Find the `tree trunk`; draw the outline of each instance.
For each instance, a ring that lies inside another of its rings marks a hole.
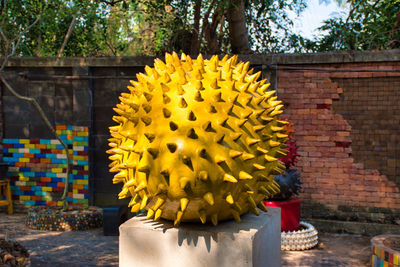
[[[190,54],[194,56],[200,53],[200,44],[201,40],[199,40],[200,25],[201,13],[200,15],[201,7],[201,0],[196,0],[195,2],[194,15],[194,22],[192,36],[191,43]]]
[[[232,51],[235,54],[247,54],[251,53],[251,50],[248,38],[248,34],[246,24],[244,0],[238,0],[231,4],[231,5],[227,12],[227,18],[229,25],[230,39]]]

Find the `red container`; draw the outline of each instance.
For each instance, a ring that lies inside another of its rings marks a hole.
[[[295,231],[299,230],[300,214],[300,199],[294,198],[286,201],[264,201],[264,204],[268,207],[277,207],[281,208],[281,232]]]

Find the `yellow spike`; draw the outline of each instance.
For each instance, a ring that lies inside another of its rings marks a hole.
[[[162,209],[157,209],[154,216],[154,221],[158,221],[162,214]]]
[[[174,221],[174,226],[178,226],[180,224],[183,214],[183,212],[181,211],[177,211],[176,215],[176,219]]]
[[[287,138],[288,136],[288,135],[280,133],[277,133],[276,136],[278,138]]]
[[[131,209],[131,212],[134,213],[138,212],[140,209],[140,203],[137,203],[133,205]]]
[[[271,126],[270,128],[271,130],[276,132],[281,131],[285,130],[284,129],[284,128],[277,126]]]
[[[124,184],[124,187],[129,188],[133,186],[134,186],[134,185],[136,181],[133,179],[130,180]]]
[[[269,151],[261,147],[257,147],[257,151],[261,153],[261,154],[265,154],[269,152]]]
[[[153,210],[157,210],[158,209],[165,203],[165,199],[158,197],[156,202],[152,208]]]
[[[243,171],[240,171],[239,174],[239,179],[243,180],[246,179],[253,179],[253,176]]]
[[[262,201],[258,203],[257,207],[263,211],[266,212],[268,212],[268,209],[267,208]]]
[[[147,186],[147,185],[144,181],[142,182],[135,188],[134,192],[136,193],[148,187]]]
[[[151,219],[154,215],[154,210],[150,209],[149,209],[146,216],[146,219]]]
[[[223,180],[229,182],[233,183],[237,183],[238,181],[236,178],[231,175],[225,173],[224,176]]]
[[[211,215],[211,221],[214,226],[216,226],[218,223],[218,215],[219,214],[215,213]]]
[[[218,164],[222,163],[226,161],[226,158],[220,155],[216,155],[214,159],[214,161]]]
[[[195,94],[195,98],[194,98],[197,102],[201,102],[205,100],[203,99],[201,94],[200,91],[197,91]]]
[[[265,155],[264,158],[269,162],[273,162],[278,160],[278,159],[269,155]]]
[[[266,195],[268,197],[270,194],[268,190],[263,186],[260,186],[258,189],[258,191],[262,194]]]
[[[265,92],[264,91],[263,96],[267,99],[271,97],[275,94],[276,94],[276,90],[272,90],[270,91]]]
[[[258,170],[262,170],[266,169],[266,167],[256,163],[254,163],[253,166],[255,168]]]
[[[139,197],[138,193],[137,195],[136,193],[135,196],[131,198],[130,203],[129,201],[128,207],[132,207],[135,203],[136,204]]]
[[[231,204],[231,206],[234,202],[233,197],[230,192],[229,194],[228,192],[228,194],[225,199],[227,203]]]
[[[186,209],[189,202],[188,198],[181,198],[180,201],[181,206],[181,210],[183,213]]]
[[[130,194],[129,190],[127,189],[129,188],[123,188],[122,190],[118,195],[119,199],[122,199],[128,197]]]
[[[229,156],[232,158],[235,158],[240,156],[244,153],[239,151],[234,150],[230,150],[229,152]]]
[[[187,103],[183,97],[181,97],[179,105],[181,108],[185,108],[189,105]]]
[[[147,204],[148,196],[147,197],[146,193],[142,199],[141,206],[140,204],[140,209],[144,209],[145,208]]]
[[[241,158],[245,161],[255,158],[256,157],[252,154],[244,152],[241,157],[243,157]]]
[[[203,195],[203,199],[210,205],[212,205],[210,206],[214,205],[214,198],[212,193],[210,192],[207,193]]]
[[[199,217],[203,225],[204,224],[206,223],[206,212],[204,210],[200,210],[199,213]]]
[[[246,138],[246,141],[249,146],[251,146],[260,142],[262,140],[258,139],[250,138]]]
[[[231,138],[234,139],[232,140],[236,142],[242,135],[242,133],[234,132],[232,133],[231,134]]]
[[[122,159],[122,155],[118,154],[113,154],[115,155],[109,156],[109,159],[113,161],[116,160],[121,160]]]
[[[235,221],[239,223],[241,222],[240,216],[238,212],[232,209],[231,212],[232,215]]]
[[[243,128],[244,124],[249,120],[247,119],[239,119],[238,121],[237,119],[236,125],[241,128],[242,126]]]
[[[269,184],[268,186],[267,184],[268,189],[274,193],[272,194],[276,194],[280,192],[279,188],[277,188],[273,186],[271,185],[273,184]]]
[[[276,141],[270,140],[269,139],[268,144],[270,147],[276,147],[280,145],[281,143]]]

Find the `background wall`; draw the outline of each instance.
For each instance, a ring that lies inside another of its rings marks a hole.
[[[303,201],[303,217],[395,223],[400,214],[399,126],[400,118],[399,90],[400,78],[400,50],[392,50],[383,52],[369,52],[286,55],[258,55],[242,56],[240,60],[250,60],[254,68],[270,79],[272,88],[278,88],[278,97],[285,101],[287,108],[283,116],[294,122],[295,135],[301,157],[298,164],[304,183],[301,197]],[[143,71],[145,64],[152,65],[153,58],[136,57],[132,58],[64,58],[60,59],[44,58],[16,58],[10,61],[7,70],[8,79],[20,93],[37,97],[54,124],[59,123],[89,127],[89,149],[90,167],[89,184],[89,202],[101,206],[121,203],[116,196],[120,189],[120,185],[112,185],[112,176],[108,171],[109,161],[105,152],[109,135],[108,126],[115,124],[111,119],[114,114],[113,108],[118,101],[119,94],[125,90],[129,80],[135,79],[136,73]],[[25,103],[20,103],[3,90],[4,134],[5,138],[52,138],[33,110]]]

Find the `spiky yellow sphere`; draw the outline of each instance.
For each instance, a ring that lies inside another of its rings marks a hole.
[[[261,201],[265,198],[280,191],[273,179],[274,175],[284,170],[284,164],[277,159],[285,154],[284,143],[287,139],[282,126],[288,123],[277,119],[283,105],[273,96],[276,91],[269,91],[265,80],[257,81],[260,72],[254,74],[248,70],[250,62],[236,64],[237,56],[230,57],[226,56],[220,61],[216,55],[209,60],[204,60],[201,55],[194,60],[183,54],[180,60],[177,54],[166,54],[165,63],[159,59],[154,60],[154,69],[146,65],[145,72],[137,75],[138,81],[131,81],[132,86],[127,86],[131,93],[121,93],[120,102],[114,110],[120,115],[112,117],[119,125],[110,127],[111,134],[110,145],[111,172],[116,172],[113,183],[124,183],[119,198],[132,197],[129,205],[134,213],[144,208],[148,209],[147,218],[174,220],[175,226],[182,221],[210,221],[215,225],[221,220],[234,219],[240,222],[240,215],[249,211],[258,214],[257,207],[266,210]]]

